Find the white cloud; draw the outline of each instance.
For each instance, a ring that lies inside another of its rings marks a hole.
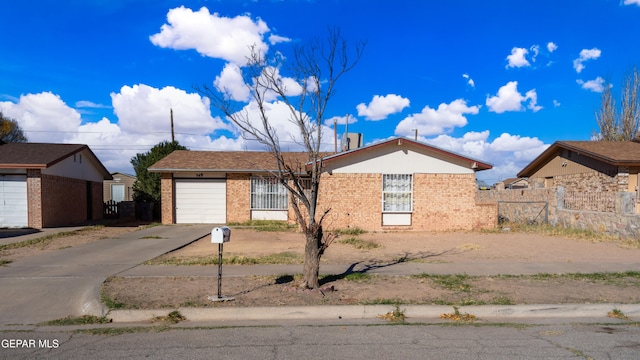
[[[530,47],[530,49],[532,52],[533,53],[532,60],[534,63],[536,60],[536,58],[539,54],[539,45],[534,45]]]
[[[504,133],[492,141],[489,140],[489,130],[480,132],[468,132],[458,139],[447,135],[442,135],[430,139],[426,138],[420,139],[438,147],[493,164],[493,169],[477,173],[478,179],[486,179],[491,184],[503,179],[513,177],[549,146],[537,138],[526,137]]]
[[[467,79],[467,84],[472,87],[475,87],[475,83],[473,79],[467,74],[465,73],[466,74],[462,74],[462,77],[466,79]]]
[[[583,89],[588,90],[599,93],[603,92],[604,88],[605,81],[602,77],[598,77],[595,79],[586,81],[586,82],[580,79],[576,80],[577,83],[580,84]]]
[[[215,78],[214,84],[217,89],[231,99],[238,101],[248,101],[250,90],[244,81],[241,68],[237,65],[233,63],[227,63],[220,74],[220,75]]]
[[[549,52],[550,53],[554,52],[559,47],[553,42],[548,42],[547,45],[547,49]]]
[[[205,6],[196,12],[182,6],[169,10],[167,17],[168,24],[162,25],[160,32],[150,37],[151,42],[157,46],[179,50],[194,49],[204,56],[223,59],[241,65],[246,64],[247,58],[250,54],[250,47],[254,45],[259,53],[265,53],[269,47],[263,40],[263,35],[269,31],[267,24],[260,19],[254,20],[248,15],[243,15],[232,18],[221,16],[217,13],[211,14]],[[286,38],[275,36],[274,41],[282,40]]]
[[[286,96],[291,97],[296,96],[302,94],[303,88],[295,79],[287,77],[282,77],[278,68],[274,67],[265,67],[261,75],[262,78],[257,80],[264,84],[270,84],[274,80],[278,81],[284,90]],[[262,95],[264,100],[268,102],[276,100],[279,96],[273,91],[270,90]]]
[[[208,99],[202,97],[196,93],[188,93],[183,90],[168,86],[162,89],[157,89],[143,84],[131,86],[123,86],[119,93],[112,93],[111,96],[115,114],[118,116],[118,123],[122,130],[128,133],[170,132],[170,109],[173,109],[175,132],[195,134],[208,134],[218,130],[226,130],[230,128],[219,118],[213,118],[210,112]]]
[[[109,108],[110,106],[95,103],[90,101],[82,100],[77,102],[76,101],[75,107],[78,108]]]
[[[6,116],[16,119],[30,141],[35,142],[87,144],[111,173],[116,171],[134,173],[129,160],[138,153],[144,153],[159,142],[171,139],[170,112],[173,108],[175,137],[181,144],[193,150],[265,150],[260,144],[237,137],[218,136],[212,140],[212,135],[221,130],[227,130],[239,135],[238,129],[216,117],[211,116],[208,100],[195,93],[190,93],[171,87],[159,89],[141,84],[132,86],[123,86],[119,93],[111,93],[113,109],[117,116],[117,122],[104,118],[97,122],[83,122],[81,113],[67,105],[60,97],[49,92],[24,95],[14,101],[0,102],[0,108]],[[275,125],[282,129],[283,148],[291,147],[289,135],[295,133],[282,106],[270,104],[269,116],[280,119]],[[333,141],[329,143],[324,149],[333,149]]]
[[[369,105],[363,103],[357,104],[358,116],[364,116],[368,120],[379,120],[386,119],[388,115],[399,112],[410,105],[409,99],[393,94],[389,94],[384,96],[375,95]]]
[[[558,100],[554,99],[553,102],[554,107],[558,107],[562,105],[561,104]]]
[[[291,121],[291,110],[288,105],[281,101],[275,101],[270,103],[265,103],[265,113],[269,120],[269,125],[275,129],[282,150],[287,151],[299,151],[303,149],[300,136],[300,131],[297,125]],[[239,111],[249,120],[249,122],[258,129],[262,129],[262,124],[260,110],[255,102],[251,102]],[[326,125],[322,125],[323,141],[323,151],[333,150],[333,129]],[[263,147],[256,144],[253,149],[264,149]]]
[[[511,81],[499,89],[497,95],[491,97],[487,97],[486,104],[489,108],[489,111],[497,113],[501,113],[509,111],[521,111],[524,109],[522,103],[529,100],[528,108],[536,112],[543,108],[537,104],[537,94],[535,89],[530,90],[523,96],[517,89],[518,81]]]
[[[640,6],[640,0],[624,0],[624,5],[632,5],[634,4]]]
[[[76,131],[81,123],[81,114],[77,111],[66,104],[59,96],[49,92],[41,92],[43,93],[22,95],[19,99],[17,103],[11,102],[0,102],[0,109],[4,114],[10,118],[16,119],[30,142],[67,142],[72,137],[71,133]]]
[[[348,124],[352,124],[357,122],[357,118],[352,115],[348,115],[350,116],[336,116],[326,119],[324,123],[326,126],[333,127],[334,123],[334,121],[339,125],[346,125],[347,123],[347,117],[348,117]]]
[[[584,49],[580,51],[579,57],[573,61],[574,68],[578,74],[585,68],[584,62],[590,60],[594,59],[598,59],[601,55],[601,50],[596,48],[591,49]]]
[[[533,89],[528,91],[525,95],[525,99],[529,99],[529,103],[527,107],[531,110],[535,112],[539,111],[544,107],[537,105],[537,94],[535,90],[536,89]]]
[[[506,56],[506,60],[508,61],[507,68],[512,67],[525,67],[530,66],[529,61],[525,58],[529,51],[525,48],[521,48],[515,47],[511,49],[511,55]]]
[[[271,34],[268,39],[270,44],[273,45],[279,43],[286,42],[290,42],[291,40],[291,39],[286,37],[275,35]]]
[[[467,123],[467,118],[463,115],[470,114],[478,114],[480,106],[468,106],[465,100],[461,99],[457,99],[448,104],[443,103],[439,105],[437,109],[433,109],[428,106],[424,106],[421,113],[413,114],[402,120],[397,126],[395,130],[395,135],[407,136],[414,133],[415,128],[421,136],[426,136],[444,133],[449,131],[455,127],[464,127]]]

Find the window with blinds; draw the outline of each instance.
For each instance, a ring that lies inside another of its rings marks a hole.
[[[412,174],[383,174],[383,212],[412,212],[412,194],[413,190],[412,183]]]
[[[253,177],[251,179],[251,210],[288,210],[288,198],[287,189],[275,178]]]

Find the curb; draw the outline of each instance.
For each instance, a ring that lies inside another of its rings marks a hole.
[[[375,319],[382,315],[396,310],[396,305],[338,305],[336,306],[301,306],[279,307],[237,307],[215,308],[181,308],[177,309],[189,321],[228,321],[291,320],[329,320],[348,319],[352,320]],[[461,314],[472,314],[479,318],[486,319],[497,319],[572,318],[607,318],[607,313],[617,308],[629,317],[640,317],[640,304],[595,304],[591,305],[573,304],[541,304],[537,305],[516,305],[498,306],[494,305],[476,306],[462,306],[456,307]],[[150,310],[112,310],[106,315],[115,323],[140,322],[146,322],[157,316],[165,316],[176,309],[152,309]],[[453,306],[410,305],[399,305],[400,309],[408,318],[419,319],[439,319],[441,314],[454,312]]]

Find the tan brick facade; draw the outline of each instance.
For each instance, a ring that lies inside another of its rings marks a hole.
[[[161,220],[162,224],[171,224],[175,223],[175,210],[174,212],[175,204],[174,185],[173,176],[171,173],[161,173]]]
[[[34,169],[27,169],[27,185],[28,219],[28,226],[34,228],[39,229],[43,228],[42,200],[41,171]]]
[[[497,223],[497,207],[493,204],[476,204],[475,199],[476,186],[474,174],[414,174],[413,195],[414,206],[410,226],[382,226],[382,174],[322,174],[318,211],[331,208],[325,226],[329,228],[341,228],[358,227],[371,231],[398,230],[440,231],[455,230],[467,230],[494,227]]]
[[[325,221],[325,228],[344,228],[357,227],[371,231],[402,230],[437,231],[460,230],[469,230],[495,227],[497,223],[497,207],[495,203],[476,204],[476,189],[475,174],[414,174],[413,194],[414,208],[412,213],[410,226],[382,226],[382,174],[324,174],[321,178],[317,211],[318,217],[327,209],[331,209]],[[243,222],[251,219],[250,200],[250,173],[228,173],[226,177],[226,212],[227,222]],[[173,180],[170,174],[162,174],[162,224],[171,224],[175,222]],[[290,222],[295,222],[295,216],[290,205],[288,217]]]
[[[84,223],[88,220],[97,220],[102,219],[103,209],[103,196],[101,183],[43,174],[38,169],[29,169],[27,174],[28,220],[28,225],[33,228],[43,228]]]
[[[227,222],[244,222],[251,219],[251,212],[250,208],[251,204],[250,194],[251,188],[250,179],[251,175],[247,173],[232,173],[227,174],[226,187],[226,198]]]

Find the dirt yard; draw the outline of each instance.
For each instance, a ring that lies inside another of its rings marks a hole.
[[[230,302],[211,302],[206,297],[217,294],[217,277],[163,277],[159,278],[117,277],[107,280],[103,289],[105,295],[114,303],[126,308],[176,308],[182,306],[210,307],[215,306],[266,306],[344,304],[381,304],[385,303],[465,305],[482,304],[608,303],[640,303],[640,276],[636,271],[624,274],[604,275],[591,274],[520,276],[468,276],[464,274],[444,275],[421,274],[410,276],[381,276],[358,273],[323,277],[320,291],[302,290],[296,287],[300,275],[233,277],[223,278],[223,295],[236,298]],[[564,237],[512,232],[499,233],[451,232],[447,233],[367,233],[355,236],[341,235],[328,249],[322,260],[322,264],[383,263],[401,260],[406,261],[441,263],[498,263],[573,262],[577,263],[608,262],[638,263],[640,268],[640,249],[625,242],[609,241],[603,242],[569,239]],[[224,245],[224,258],[241,257],[259,259],[269,255],[288,253],[287,259],[295,263],[302,260],[303,248],[302,234],[292,232],[261,232],[249,230],[233,229],[231,242]],[[186,247],[154,260],[160,264],[181,259],[197,263],[217,256],[217,250],[207,237]],[[356,245],[374,247],[369,249],[358,249],[352,244],[342,243],[349,238],[356,238]],[[212,275],[217,274],[215,265],[209,265]]]

